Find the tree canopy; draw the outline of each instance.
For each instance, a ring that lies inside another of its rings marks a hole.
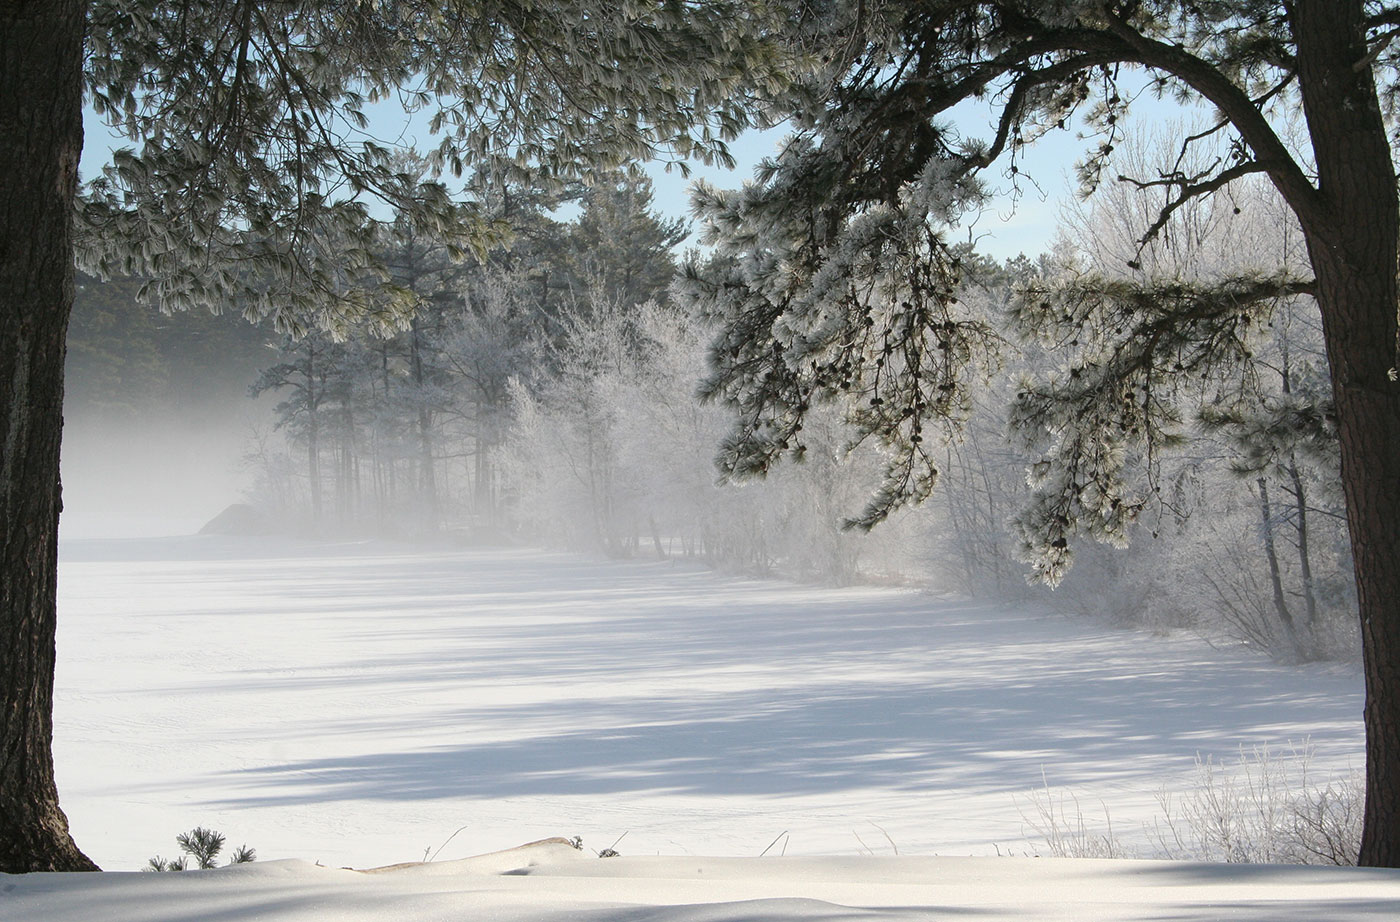
[[[177,6],[142,0],[94,3],[90,12],[84,77],[90,102],[109,123],[132,139],[84,194],[79,253],[84,266],[97,273],[138,274],[151,279],[150,296],[168,310],[234,304],[251,319],[269,317],[290,333],[376,315],[387,327],[412,310],[415,300],[389,277],[375,256],[384,237],[406,232],[436,236],[458,253],[487,246],[507,229],[473,201],[397,157],[403,139],[375,137],[369,115],[397,108],[421,115],[434,137],[427,164],[447,178],[477,172],[545,187],[658,156],[730,161],[725,145],[749,122],[746,100],[766,89],[739,81],[768,71],[770,89],[782,83],[762,6],[740,2],[673,4],[571,2],[478,4],[391,2],[340,4],[222,0]]]

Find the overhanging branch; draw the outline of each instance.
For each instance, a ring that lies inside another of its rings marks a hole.
[[[1190,201],[1212,194],[1232,182],[1248,175],[1266,172],[1266,167],[1257,161],[1247,161],[1235,165],[1206,180],[1194,183],[1179,177],[1166,177],[1157,181],[1138,182],[1125,176],[1119,176],[1119,181],[1131,183],[1141,188],[1156,186],[1178,187],[1180,191],[1177,197],[1164,206],[1153,223],[1138,240],[1139,248],[1144,247],[1156,237],[1166,225],[1174,213]]]
[[[1176,45],[1168,45],[1143,35],[1120,18],[1110,16],[1108,31],[1097,34],[1120,41],[1125,47],[1127,61],[1167,73],[1183,81],[1219,110],[1237,130],[1244,141],[1255,153],[1255,161],[1263,172],[1267,172],[1287,202],[1300,217],[1317,214],[1323,207],[1320,195],[1265,117],[1255,100],[1211,64]]]

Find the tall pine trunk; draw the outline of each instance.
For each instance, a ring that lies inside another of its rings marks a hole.
[[[0,234],[0,494],[0,748],[0,872],[97,869],[75,845],[58,802],[51,751],[56,619],[57,528],[60,505],[59,465],[66,330],[73,299],[72,214],[82,142],[81,71],[85,5],[79,0],[0,4]]]
[[[1395,380],[1397,357],[1397,269],[1400,264],[1400,205],[1386,129],[1377,98],[1363,31],[1361,0],[1299,0],[1294,9],[1293,31],[1298,40],[1299,83],[1316,159],[1320,196],[1296,209],[1307,239],[1332,375],[1344,488],[1358,593],[1366,689],[1367,796],[1360,863],[1373,866],[1400,867],[1400,383]]]

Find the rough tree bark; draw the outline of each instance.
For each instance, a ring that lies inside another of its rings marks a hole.
[[[1300,0],[1293,8],[1293,31],[1298,43],[1299,82],[1316,161],[1320,196],[1309,206],[1295,207],[1306,236],[1331,369],[1341,453],[1341,466],[1359,599],[1366,691],[1367,798],[1360,864],[1400,867],[1400,527],[1400,383],[1393,378],[1397,364],[1397,269],[1400,265],[1400,205],[1386,129],[1377,98],[1362,23],[1362,0]]]
[[[66,331],[74,293],[72,215],[82,141],[81,70],[85,4],[80,0],[22,1],[0,4],[0,343],[0,872],[96,870],[96,865],[75,846],[58,802],[51,751],[56,617],[57,528],[60,505],[59,458]]]

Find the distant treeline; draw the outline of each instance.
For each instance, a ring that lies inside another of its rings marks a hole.
[[[1123,452],[1124,497],[1139,510],[1117,547],[1078,540],[1076,566],[1057,592],[1026,585],[1026,547],[1039,523],[1033,481],[1044,450],[1055,451],[1084,423],[1068,410],[1032,441],[1017,433],[1016,405],[1030,394],[1070,388],[1117,360],[1093,326],[1136,322],[1129,316],[1090,317],[1072,341],[1036,341],[1016,333],[1019,293],[1064,277],[1084,278],[1150,262],[1158,275],[1216,271],[1241,254],[1282,251],[1280,224],[1264,195],[1212,213],[1195,212],[1188,230],[1147,251],[1115,232],[1113,203],[1082,215],[1053,256],[996,262],[967,254],[965,311],[1005,338],[1000,362],[987,369],[957,441],[937,447],[940,482],[930,501],[864,533],[844,527],[879,488],[887,454],[881,444],[854,443],[850,422],[834,409],[816,409],[802,431],[802,463],[777,465],[764,480],[719,484],[713,459],[733,430],[732,409],[696,396],[712,367],[715,324],[673,287],[684,226],[654,214],[647,182],[619,175],[576,194],[577,217],[559,220],[559,203],[520,190],[498,191],[489,203],[515,234],[489,252],[460,262],[431,239],[413,240],[388,255],[396,283],[420,305],[407,327],[385,330],[371,322],[289,339],[230,316],[166,316],[135,303],[136,281],[82,282],[70,343],[70,405],[111,414],[191,409],[203,398],[233,391],[276,399],[272,423],[252,438],[246,455],[256,480],[251,502],[288,530],[554,543],[613,555],[686,556],[745,573],[778,573],[837,584],[878,575],[981,596],[1037,597],[1060,608],[1169,629],[1188,628],[1256,644],[1287,660],[1347,656],[1355,649],[1354,611],[1326,374],[1315,307],[1305,298],[1282,299],[1247,339],[1240,367],[1215,375],[1183,375],[1152,393],[1177,423],[1155,452]]]
[[[167,314],[137,299],[142,280],[116,277],[105,281],[79,274],[67,342],[65,405],[69,416],[91,413],[114,419],[153,414],[197,413],[235,394],[243,394],[256,372],[268,362],[275,336],[269,330],[251,324],[234,311],[218,315],[201,312]]]

